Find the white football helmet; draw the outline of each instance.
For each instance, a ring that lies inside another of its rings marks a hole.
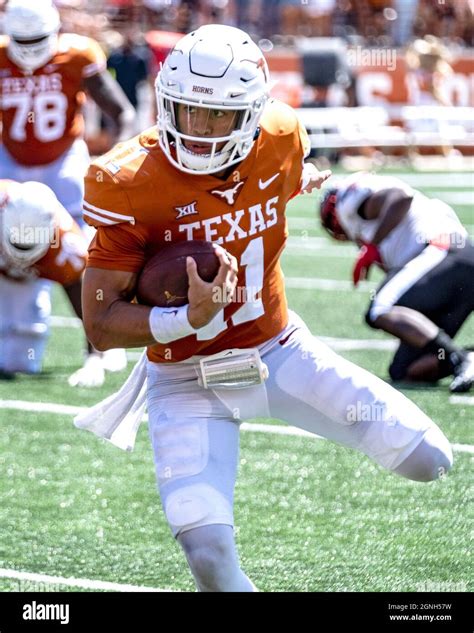
[[[183,172],[193,174],[209,174],[217,172],[243,160],[252,148],[259,120],[267,100],[270,88],[268,67],[262,52],[245,32],[233,27],[221,25],[205,25],[183,37],[167,57],[159,72],[155,83],[158,111],[158,129],[160,146],[171,163]],[[177,119],[177,108],[180,103],[190,107],[221,111],[228,110],[237,112],[233,129],[225,135],[217,138],[208,136],[190,136],[179,130]],[[183,141],[192,141],[209,145],[209,153],[196,153],[185,147]],[[224,147],[217,149],[225,141]]]
[[[31,73],[46,64],[56,53],[58,44],[58,33],[60,26],[59,14],[51,0],[10,0],[7,6],[4,19],[4,29],[9,38],[7,52],[10,59],[18,66],[24,70]]]
[[[12,265],[25,269],[37,262],[45,255],[51,246],[59,245],[56,223],[57,212],[60,204],[52,190],[44,184],[32,181],[21,184],[14,182],[8,185],[0,200],[0,250],[5,259]]]

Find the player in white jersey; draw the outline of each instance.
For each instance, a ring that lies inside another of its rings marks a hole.
[[[474,309],[474,247],[453,209],[440,200],[432,199],[413,189],[397,178],[357,172],[327,191],[321,203],[320,212],[323,227],[336,239],[353,241],[361,247],[353,272],[354,285],[366,277],[371,265],[376,264],[388,273],[367,310],[366,321],[371,327],[383,330],[399,338],[401,342],[389,369],[392,380],[436,381],[442,377],[452,374],[451,391],[460,392],[469,390],[474,381],[474,355],[456,345],[452,339]]]

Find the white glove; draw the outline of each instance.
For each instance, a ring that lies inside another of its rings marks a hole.
[[[68,380],[69,385],[73,387],[83,387],[88,388],[95,387],[99,387],[103,385],[105,380],[105,371],[103,365],[102,358],[96,354],[90,354],[86,359],[82,368],[73,373]]]
[[[300,185],[300,193],[311,193],[314,188],[320,189],[323,183],[330,177],[332,172],[328,170],[319,171],[313,163],[304,163]]]

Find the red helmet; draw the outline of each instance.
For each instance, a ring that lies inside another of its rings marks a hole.
[[[345,241],[350,240],[339,222],[336,212],[336,202],[338,190],[335,188],[331,188],[326,190],[324,195],[320,203],[320,217],[323,228],[335,239],[341,241]]]

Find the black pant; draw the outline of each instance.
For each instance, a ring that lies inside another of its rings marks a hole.
[[[420,312],[448,334],[451,338],[455,336],[467,318],[474,310],[474,245],[468,241],[461,246],[452,247],[443,261],[435,266],[419,279],[401,295],[393,305],[407,307]],[[394,380],[402,380],[406,375],[409,366],[426,353],[422,348],[416,348],[401,342],[389,368],[390,377]],[[378,289],[366,315],[366,322],[373,327],[370,315],[370,309],[381,289],[399,273],[401,269],[395,269],[389,272]],[[440,363],[440,378],[450,373],[447,363]]]

